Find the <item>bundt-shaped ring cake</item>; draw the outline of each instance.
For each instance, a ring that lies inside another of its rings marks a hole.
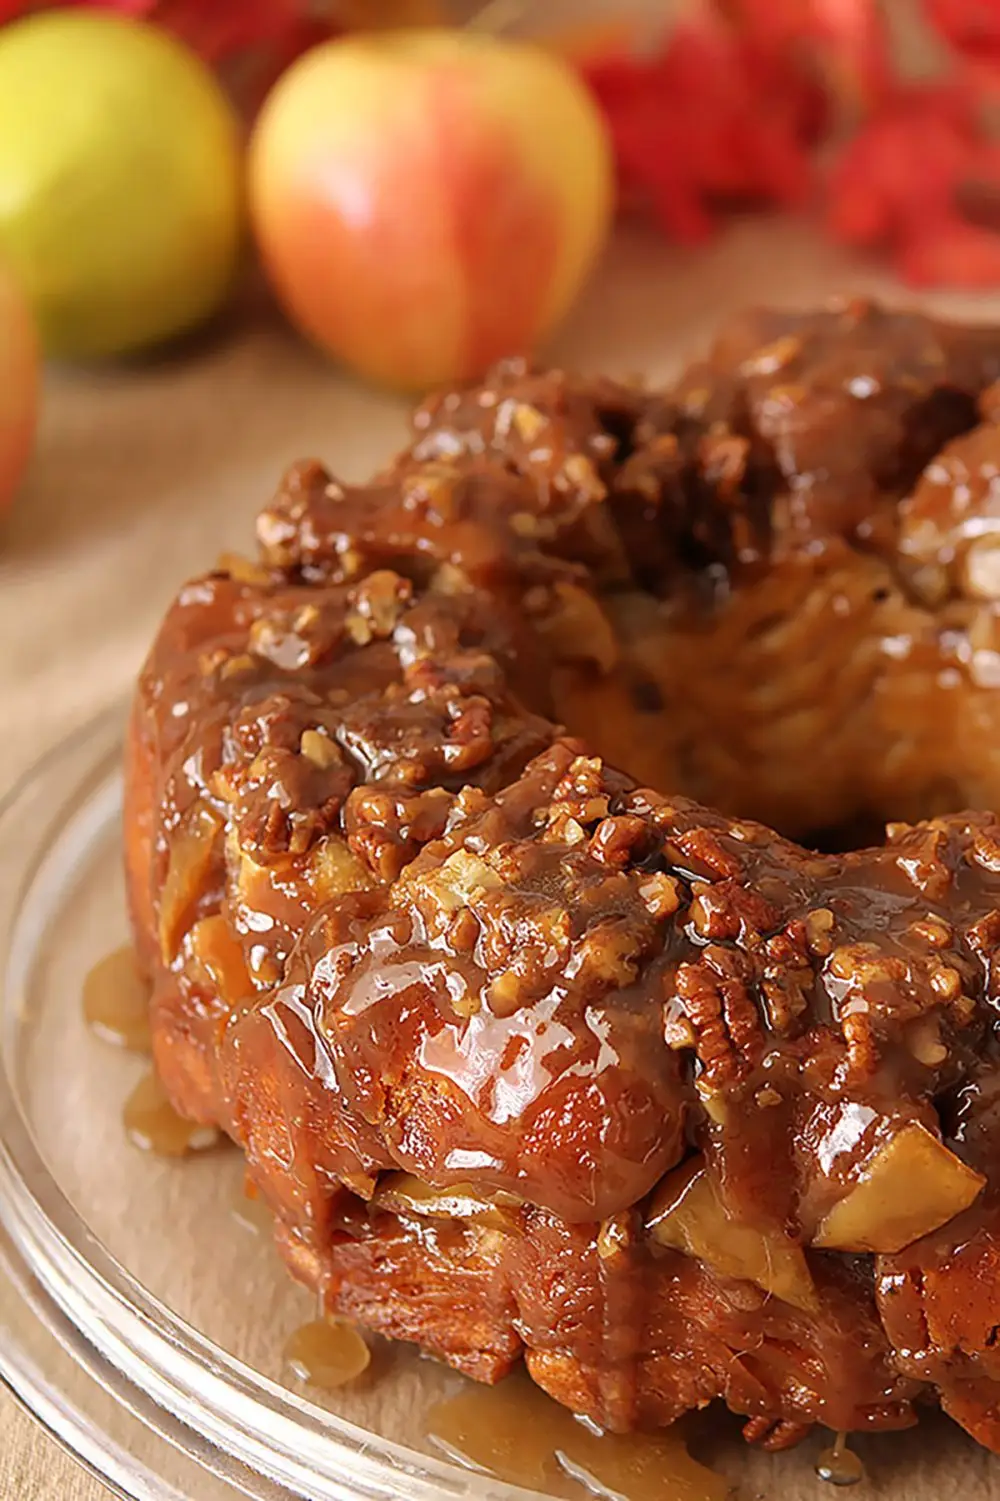
[[[746,1418],[749,1439],[782,1448],[818,1421],[842,1430],[907,1427],[919,1403],[935,1399],[981,1442],[1000,1451],[1000,1053],[1000,819],[1000,785],[1000,335],[852,302],[807,317],[755,313],[724,332],[711,356],[664,393],[504,364],[479,387],[437,395],[418,409],[408,448],[368,486],[341,485],[315,462],[295,466],[258,522],[259,559],[228,558],[178,594],[142,671],[127,744],[126,862],[136,941],[152,977],[155,1063],[178,1110],[230,1133],[272,1210],[286,1262],[336,1312],[422,1347],[478,1379],[495,1382],[518,1360],[559,1401],[615,1431],[663,1424],[718,1397]],[[890,820],[883,843],[841,854],[832,835]]]

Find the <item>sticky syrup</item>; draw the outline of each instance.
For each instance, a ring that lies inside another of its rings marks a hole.
[[[866,1477],[863,1463],[859,1456],[847,1447],[846,1433],[837,1433],[834,1444],[820,1453],[817,1459],[816,1472],[821,1479],[839,1487],[848,1487],[859,1483]]]
[[[519,1372],[492,1389],[468,1385],[455,1397],[436,1405],[427,1416],[427,1437],[451,1458],[505,1482],[536,1490],[544,1489],[547,1481],[559,1475],[559,1467],[555,1457],[556,1439],[565,1432],[558,1410],[549,1413],[550,1402],[539,1392],[537,1402],[525,1378]],[[549,1423],[554,1418],[559,1432]]]
[[[347,1322],[319,1320],[306,1323],[294,1331],[286,1343],[283,1354],[285,1363],[298,1379],[324,1390],[335,1389],[356,1379],[367,1370],[371,1359],[370,1349],[356,1329]]]
[[[580,1422],[537,1388],[520,1372],[494,1388],[469,1387],[454,1398],[437,1405],[428,1416],[427,1436],[452,1459],[509,1483],[543,1491],[561,1476],[577,1481],[591,1495],[617,1501],[723,1501],[730,1491],[726,1480],[693,1460],[675,1429],[655,1435],[605,1435]]]
[[[157,1075],[151,1071],[142,1077],[126,1101],[123,1111],[123,1124],[129,1140],[142,1150],[166,1157],[180,1157],[189,1153],[207,1149],[219,1140],[218,1130],[183,1119],[173,1108]]]
[[[693,1459],[679,1434],[666,1432],[656,1436],[601,1434],[576,1421],[572,1441],[557,1452],[561,1468],[594,1495],[629,1501],[722,1501],[731,1493],[728,1482]]]
[[[91,969],[84,980],[82,1001],[85,1020],[92,1030],[103,1039],[130,1051],[149,1053],[151,1044],[149,1017],[149,985],[139,972],[134,951],[130,946],[123,946],[100,959]]]

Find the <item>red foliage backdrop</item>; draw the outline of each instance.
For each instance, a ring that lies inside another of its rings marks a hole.
[[[880,248],[911,284],[1000,286],[1000,0],[695,0],[653,49],[632,49],[625,33],[596,53],[578,50],[577,60],[606,117],[615,146],[623,206],[649,213],[671,239],[695,245],[715,233],[728,206],[815,207],[832,236],[843,243]],[[175,33],[231,79],[251,109],[275,76],[305,48],[349,25],[424,17],[436,10],[435,0],[70,0],[152,20]],[[933,76],[905,77],[887,16],[890,2],[936,38],[938,62]],[[24,0],[0,0],[0,22],[40,7]],[[545,1],[524,7],[544,26]]]

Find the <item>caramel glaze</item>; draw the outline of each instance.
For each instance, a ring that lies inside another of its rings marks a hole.
[[[137,965],[134,949],[129,944],[108,954],[97,961],[85,977],[82,997],[84,1018],[93,1031],[103,1039],[132,1052],[148,1053],[151,1043],[149,1020],[149,988]]]
[[[816,1472],[819,1477],[838,1487],[846,1487],[855,1485],[863,1481],[866,1475],[863,1463],[859,1457],[846,1446],[846,1435],[838,1434],[833,1445],[821,1452],[817,1459]]]
[[[306,1323],[295,1330],[286,1342],[283,1353],[286,1365],[297,1379],[324,1390],[332,1390],[356,1381],[370,1367],[371,1351],[355,1328],[348,1324],[321,1319]]]
[[[572,1494],[602,1498],[606,1501],[724,1501],[732,1494],[724,1478],[691,1459],[677,1430],[652,1436],[599,1435],[548,1400],[527,1381],[514,1376],[491,1390],[470,1386],[430,1410],[427,1427],[428,1438],[448,1455],[506,1482],[547,1494],[561,1474],[579,1482]]]
[[[504,365],[481,388],[437,396],[418,411],[411,447],[369,487],[343,487],[316,464],[297,465],[259,521],[260,561],[229,560],[179,593],[142,673],[130,732],[125,851],[137,944],[153,976],[154,1057],[174,1103],[196,1121],[222,1124],[243,1146],[293,1272],[323,1292],[329,1310],[422,1346],[482,1380],[497,1380],[522,1356],[534,1379],[566,1405],[615,1430],[662,1424],[719,1396],[748,1418],[748,1439],[781,1448],[818,1420],[839,1431],[909,1425],[915,1400],[935,1397],[980,1440],[1000,1449],[997,1341],[995,971],[1000,935],[1000,824],[991,813],[936,814],[949,805],[1000,806],[1000,643],[993,638],[1000,590],[1000,428],[994,424],[1000,337],[853,303],[805,319],[759,314],[725,333],[712,357],[664,395]],[[752,813],[796,833],[868,816],[924,819],[891,826],[885,847],[821,857],[750,819]],[[400,1200],[400,1170],[425,1186]]]
[[[127,1136],[135,1147],[159,1156],[173,1158],[204,1150],[216,1144],[219,1135],[214,1128],[201,1125],[178,1113],[155,1074],[147,1072],[137,1083],[125,1101],[122,1114],[123,1125]]]

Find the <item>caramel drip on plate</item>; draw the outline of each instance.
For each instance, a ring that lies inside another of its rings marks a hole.
[[[89,1027],[100,1037],[129,1051],[149,1053],[151,1045],[149,1014],[150,987],[139,971],[132,946],[126,945],[104,956],[89,971],[84,981],[82,1002],[84,1017]]]
[[[832,1446],[822,1450],[817,1459],[816,1472],[821,1479],[837,1486],[845,1487],[857,1484],[865,1478],[865,1471],[863,1463],[859,1456],[847,1447],[846,1434],[838,1433]]]
[[[526,1376],[518,1374],[491,1388],[469,1386],[454,1398],[437,1405],[429,1414],[427,1432],[432,1442],[452,1459],[509,1483],[543,1491],[562,1475],[579,1482],[585,1493],[615,1501],[723,1501],[730,1493],[726,1480],[692,1459],[676,1429],[654,1435],[605,1435],[582,1423],[532,1385]]]
[[[324,1390],[334,1389],[355,1380],[367,1370],[371,1359],[370,1349],[356,1329],[346,1322],[320,1320],[305,1323],[291,1335],[284,1348],[284,1362],[298,1379]]]
[[[184,1119],[174,1110],[157,1075],[151,1071],[142,1077],[127,1099],[123,1109],[123,1124],[129,1140],[140,1149],[162,1156],[175,1158],[208,1148],[216,1143],[219,1137],[218,1130]]]

